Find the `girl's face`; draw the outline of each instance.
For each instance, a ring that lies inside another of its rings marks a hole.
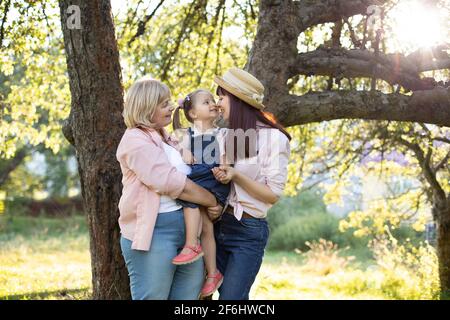
[[[168,125],[172,122],[172,113],[174,109],[173,105],[170,101],[170,97],[169,97],[163,101],[159,106],[157,106],[156,110],[151,120],[155,125],[155,129],[160,129]]]
[[[212,121],[217,118],[219,114],[218,109],[216,103],[212,94],[208,92],[199,92],[195,97],[194,103],[192,108],[189,112],[191,117],[195,122],[195,120],[202,121]]]
[[[217,104],[222,114],[222,116],[224,120],[228,120],[229,119],[230,111],[230,100],[228,96],[226,95],[219,95],[219,99]]]

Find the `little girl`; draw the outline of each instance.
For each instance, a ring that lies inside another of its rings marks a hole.
[[[223,184],[216,180],[211,169],[220,166],[221,161],[220,138],[224,136],[214,124],[219,114],[213,95],[208,91],[201,88],[187,95],[185,99],[179,101],[179,107],[174,111],[173,128],[182,135],[182,155],[185,162],[190,165],[192,170],[188,177],[194,182],[208,190],[215,195],[219,203],[224,206],[230,190],[229,184]],[[171,261],[175,264],[187,264],[195,261],[204,255],[207,277],[201,292],[201,297],[205,297],[214,293],[220,286],[223,280],[223,276],[216,267],[216,247],[212,223],[208,218],[205,208],[200,207],[196,204],[180,200],[176,201],[183,206],[186,229],[186,237],[184,249]],[[185,130],[181,130],[180,115],[180,109],[183,109],[185,117],[193,126]],[[201,230],[201,244],[197,241]]]

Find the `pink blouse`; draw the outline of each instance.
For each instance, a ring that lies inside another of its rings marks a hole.
[[[278,196],[282,195],[287,179],[287,170],[290,153],[290,146],[288,138],[280,130],[265,126],[260,123],[257,129],[257,143],[259,151],[257,156],[252,158],[237,160],[234,166],[236,170],[254,180],[265,184]],[[228,204],[234,207],[234,215],[240,221],[244,211],[249,214],[257,218],[265,218],[268,210],[273,206],[269,203],[266,203],[254,198],[244,189],[234,182],[231,182],[231,190],[228,199]]]
[[[154,129],[142,129],[135,128],[126,130],[119,144],[116,155],[119,162],[123,176],[122,182],[123,188],[119,204],[119,224],[122,236],[127,239],[132,241],[132,249],[149,251],[154,228],[160,205],[160,195],[167,195],[174,199],[178,197],[183,191],[187,177],[171,165],[163,148],[161,136]],[[177,141],[163,129],[162,132],[167,143],[179,150]]]

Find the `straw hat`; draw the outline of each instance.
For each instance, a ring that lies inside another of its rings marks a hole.
[[[264,87],[261,82],[249,73],[239,68],[233,67],[226,72],[222,77],[218,76],[215,77],[214,82],[227,91],[244,101],[250,105],[258,109],[262,110],[266,107],[262,104],[264,97]]]

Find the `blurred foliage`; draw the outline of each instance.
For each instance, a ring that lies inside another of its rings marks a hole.
[[[320,238],[318,241],[306,242],[306,246],[310,249],[305,253],[306,257],[306,261],[304,265],[304,269],[310,272],[325,276],[343,269],[347,268],[355,258],[354,256],[346,256],[341,254],[343,250],[338,248],[338,245],[330,241]],[[299,249],[297,253],[302,253]]]
[[[268,218],[271,234],[269,240],[268,248],[272,250],[300,250],[305,251],[309,249],[308,242],[323,240],[332,242],[342,248],[349,247],[366,251],[368,257],[369,255],[367,245],[380,234],[377,229],[382,228],[381,234],[386,234],[384,227],[390,225],[389,234],[402,243],[409,241],[416,245],[425,239],[422,230],[414,230],[415,224],[409,223],[400,217],[393,221],[394,214],[387,210],[376,211],[371,217],[371,211],[352,212],[342,219],[328,211],[322,198],[323,194],[319,189],[313,188],[293,197],[284,197],[274,206],[269,211]],[[349,225],[349,221],[362,221],[366,226],[363,233],[356,225]],[[375,223],[371,218],[376,219]]]
[[[0,99],[1,111],[0,140],[5,142],[0,145],[0,157],[11,158],[18,146],[26,144],[37,145],[42,144],[56,153],[65,142],[61,130],[61,122],[69,115],[70,97],[63,43],[61,36],[58,7],[56,1],[30,1],[5,1],[1,3],[0,13],[4,11],[10,2],[9,14],[4,21],[5,34],[0,51],[0,56],[2,60],[0,64]]]
[[[70,111],[70,95],[64,47],[60,26],[58,1],[22,1],[0,2],[0,12],[8,12],[4,21],[4,38],[0,47],[0,150],[0,160],[12,158],[19,148],[43,147],[61,155],[53,157],[49,152],[40,150],[45,156],[47,178],[37,179],[35,172],[28,172],[25,166],[18,166],[8,179],[8,185],[0,187],[10,196],[32,196],[38,189],[47,191],[49,195],[67,195],[67,189],[77,187],[72,178],[73,173],[66,170],[70,147],[62,134],[61,128]],[[132,41],[140,23],[153,8],[142,1],[131,0],[120,4],[120,12],[114,17],[115,21],[125,89],[134,81],[143,76],[150,76],[161,79],[171,87],[174,100],[201,86],[212,89],[212,76],[234,65],[244,66],[256,28],[257,6],[253,0],[243,4],[220,1],[166,1],[149,22],[143,34]],[[192,61],[202,61],[201,68],[193,68]],[[33,157],[26,157],[25,163],[32,161]],[[237,30],[237,34],[229,34]]]
[[[418,299],[422,300],[439,299],[440,293],[438,262],[435,248],[425,243],[421,243],[417,247],[410,243],[400,244],[394,237],[379,237],[372,241],[371,245],[377,264],[385,277],[380,287],[381,291],[393,299]]]

